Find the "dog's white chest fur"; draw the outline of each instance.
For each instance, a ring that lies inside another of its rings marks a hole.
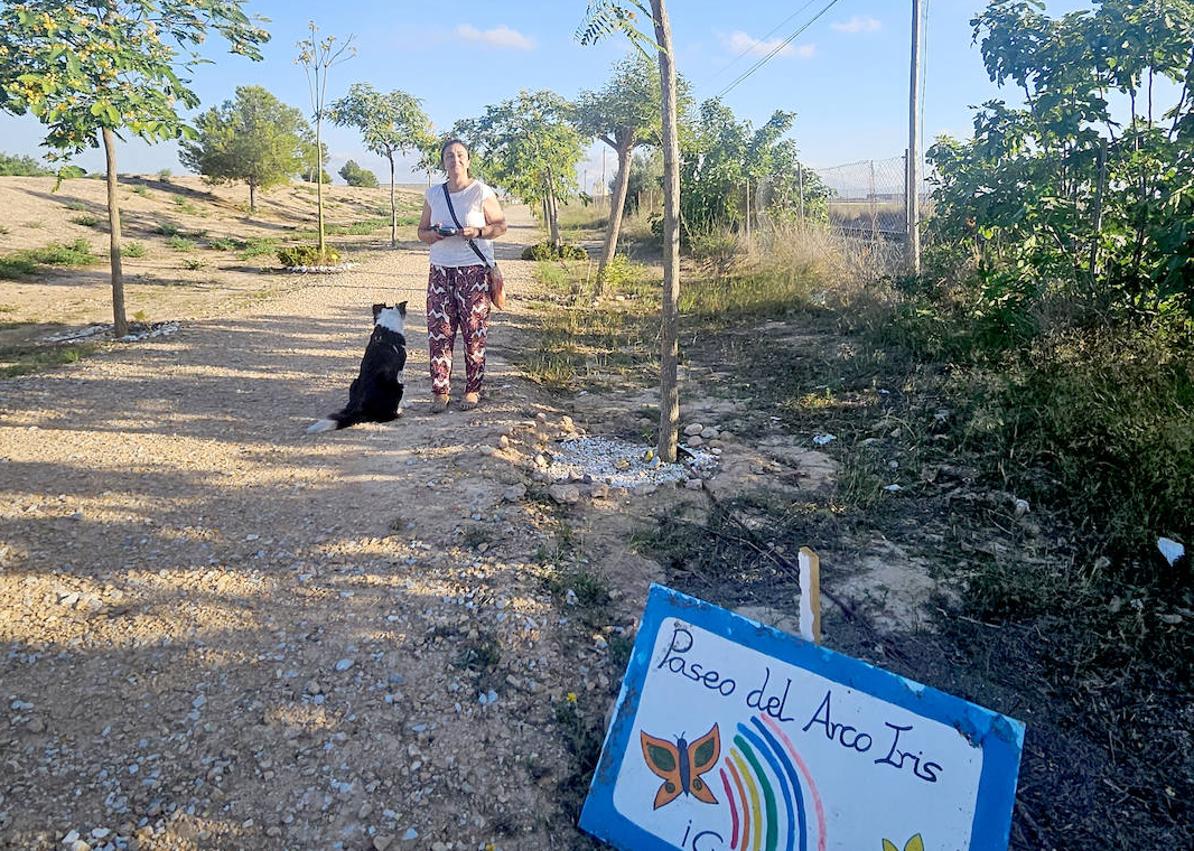
[[[378,312],[375,323],[377,325],[399,334],[404,334],[404,317],[397,307],[391,308],[387,307]]]

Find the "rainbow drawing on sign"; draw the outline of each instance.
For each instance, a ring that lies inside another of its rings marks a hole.
[[[766,715],[750,718],[750,724],[739,723],[730,748],[719,774],[729,807],[731,819],[730,848],[740,851],[807,851],[811,848],[825,851],[827,842],[824,806],[807,765],[796,750],[788,736],[776,722]]]

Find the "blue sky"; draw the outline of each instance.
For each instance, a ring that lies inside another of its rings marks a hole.
[[[429,3],[406,0],[343,0],[337,4],[310,0],[251,0],[246,9],[269,18],[272,37],[260,64],[229,55],[213,40],[208,54],[216,63],[196,68],[192,83],[206,107],[229,98],[238,84],[261,83],[285,101],[309,112],[305,77],[293,60],[309,19],[315,19],[325,34],[356,35],[357,57],[334,69],[328,93],[334,99],[356,81],[367,81],[384,90],[400,88],[420,98],[438,129],[526,89],[550,88],[568,97],[601,86],[612,63],[626,54],[625,40],[618,36],[593,47],[581,47],[572,35],[584,16],[585,0]],[[807,164],[822,167],[866,159],[899,156],[906,146],[911,0],[841,0],[785,50],[724,98],[738,116],[760,125],[777,108],[798,113],[792,132]],[[817,0],[768,39],[766,34],[806,4],[806,0],[727,3],[716,0],[673,0],[669,3],[679,71],[689,79],[698,101],[717,94],[768,49],[766,42],[785,37],[829,2]],[[927,0],[925,139],[943,132],[969,136],[972,106],[996,95],[972,41],[969,21],[983,0]],[[133,140],[121,148],[121,172],[183,171],[172,143],[150,147]],[[0,116],[0,150],[37,155],[42,130],[34,119]],[[326,134],[334,172],[350,157],[383,176],[382,160],[365,153],[354,132],[333,127]],[[1090,0],[1049,0],[1051,15],[1091,6]],[[92,151],[76,161],[90,170],[102,169],[102,155]],[[592,147],[590,181],[601,169],[600,145]]]

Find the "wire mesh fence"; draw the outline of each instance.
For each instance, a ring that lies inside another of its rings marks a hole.
[[[829,224],[851,234],[889,237],[904,237],[907,228],[906,189],[906,162],[904,156],[879,160],[867,160],[824,168],[810,169],[829,192],[826,201]]]
[[[901,156],[873,159],[825,167],[800,167],[797,174],[775,174],[760,182],[750,194],[756,222],[764,228],[777,222],[775,211],[781,208],[787,217],[826,224],[848,236],[878,240],[903,240],[907,233],[908,214],[906,197],[907,175],[907,157]],[[918,195],[922,220],[929,211],[929,193],[923,183]]]

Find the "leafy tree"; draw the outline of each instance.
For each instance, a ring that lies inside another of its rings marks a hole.
[[[286,105],[261,86],[237,87],[235,99],[227,101],[220,107],[213,107],[199,116],[196,122],[197,138],[181,144],[180,160],[186,166],[216,183],[243,181],[249,186],[251,211],[256,209],[256,191],[282,183],[301,172],[311,130],[300,110]]]
[[[373,172],[362,167],[352,160],[348,160],[338,173],[350,187],[378,188],[379,184],[377,177]]]
[[[562,244],[558,220],[558,204],[574,194],[575,170],[583,155],[582,138],[570,122],[572,105],[551,91],[523,92],[516,98],[488,107],[481,119],[457,121],[452,132],[471,143],[478,158],[478,171],[529,205],[542,207],[554,247],[558,250]]]
[[[637,147],[646,145],[659,146],[661,134],[661,97],[659,70],[645,54],[637,53],[615,65],[611,77],[600,90],[582,92],[577,101],[577,124],[583,135],[595,137],[611,147],[616,153],[618,166],[612,189],[610,214],[598,270],[598,292],[603,296],[605,285],[605,269],[616,252],[630,175],[632,154]],[[677,80],[678,111],[683,114],[689,101],[688,87],[683,80]]]
[[[188,133],[177,109],[193,109],[200,102],[182,74],[202,61],[195,50],[213,30],[225,38],[232,52],[260,60],[259,46],[269,35],[242,12],[243,0],[25,0],[0,6],[0,109],[15,114],[32,113],[49,128],[44,144],[52,149],[51,157],[60,160],[102,144],[106,154],[114,325],[118,337],[127,333],[120,248],[121,232],[117,188],[116,139],[125,130],[150,142],[183,137]]]
[[[0,153],[0,176],[46,176],[54,174],[53,170],[44,167],[36,160],[29,156]]]
[[[683,228],[705,230],[742,224],[744,211],[744,190],[765,180],[769,187],[768,215],[794,217],[801,207],[798,158],[795,142],[785,136],[796,118],[794,113],[777,110],[763,126],[755,130],[748,121],[738,121],[729,107],[716,98],[701,104],[698,118],[682,147],[681,178],[682,182],[681,205]],[[823,209],[828,191],[814,173],[805,170],[803,190],[805,211]]]
[[[367,84],[353,84],[346,96],[335,102],[332,107],[332,119],[338,125],[355,127],[361,132],[368,151],[388,159],[390,170],[391,244],[397,244],[397,210],[395,194],[395,156],[414,150],[425,150],[435,145],[430,123],[419,101],[407,93],[397,90],[384,94]]]
[[[983,317],[999,316],[1005,330],[1032,330],[1041,299],[1074,300],[1098,313],[1141,318],[1176,309],[1194,317],[1194,34],[1194,3],[1159,0],[1103,0],[1092,9],[1050,19],[1039,2],[995,0],[971,22],[992,82],[1017,89],[1022,107],[994,98],[975,113],[973,140],[964,143],[944,136],[927,153],[936,170],[935,215],[928,226],[933,245],[928,259],[950,269],[969,259],[979,289],[974,295]],[[1178,93],[1167,109],[1158,102],[1164,80]]]
[[[638,0],[591,0],[588,5],[585,23],[577,34],[582,43],[590,44],[614,32],[623,32],[644,55],[657,57],[660,72],[661,144],[664,161],[664,277],[661,332],[660,426],[658,440],[658,454],[661,459],[671,463],[677,459],[679,404],[677,379],[678,363],[680,176],[679,167],[678,98],[677,78],[669,18],[664,0],[651,0],[649,8]],[[651,21],[654,32],[653,39],[636,26],[640,14]]]
[[[316,166],[314,158],[317,152],[322,162],[326,162],[321,135],[322,122],[325,114],[327,84],[330,69],[355,56],[355,49],[351,45],[354,37],[349,35],[343,44],[336,46],[337,37],[331,35],[320,40],[318,27],[313,20],[307,25],[311,35],[298,43],[299,53],[295,61],[304,67],[308,82],[315,126],[315,140],[311,150],[313,166],[310,171],[311,178],[316,177]],[[321,256],[326,253],[325,224],[322,186],[326,182],[330,183],[330,178],[323,169],[319,167],[317,185],[317,222],[318,236],[317,246]]]

